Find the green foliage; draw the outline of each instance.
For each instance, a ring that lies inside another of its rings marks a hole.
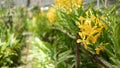
[[[7,68],[12,67],[14,67],[20,65],[22,63],[21,60],[21,51],[24,46],[25,48],[25,36],[24,38],[23,33],[26,29],[25,27],[24,20],[25,14],[21,13],[23,12],[23,8],[17,9],[18,10],[13,10],[6,8],[2,7],[3,10],[0,10],[1,11],[0,16],[0,67],[9,67]],[[21,12],[18,12],[19,11]],[[19,16],[20,15],[22,16]],[[24,18],[21,18],[22,17]]]
[[[119,61],[120,63],[120,57],[119,59],[120,53],[120,35],[119,37],[120,31],[119,32],[120,28],[120,25],[119,27],[120,23],[120,19],[119,21],[120,14],[118,13],[117,12],[120,7],[118,6],[113,6],[111,11],[107,12],[112,14],[107,15],[108,20],[109,24],[108,25],[111,29],[110,30],[110,34],[109,32],[110,39],[112,42],[113,43],[109,44],[110,45],[105,48],[109,57],[111,60],[113,64],[113,67],[115,68],[119,68],[119,63],[120,65]]]
[[[22,7],[21,7],[14,9],[5,8],[0,6],[0,67],[13,67],[17,66],[21,64],[21,52],[22,50],[26,45],[31,47],[29,57],[33,58],[32,59],[32,64],[34,68],[55,68],[53,67],[60,68],[74,68],[76,63],[76,47],[77,45],[76,40],[78,37],[78,32],[82,30],[76,25],[76,22],[80,22],[80,16],[87,18],[86,12],[88,12],[88,16],[93,15],[99,18],[107,28],[107,29],[104,28],[101,33],[100,37],[95,44],[90,44],[86,50],[82,47],[82,44],[80,47],[80,61],[79,65],[83,68],[92,68],[103,67],[96,58],[96,56],[102,57],[105,61],[109,63],[115,68],[119,68],[120,66],[120,34],[120,25],[120,15],[118,11],[120,7],[119,4],[117,7],[117,3],[116,3],[110,7],[106,8],[107,6],[100,7],[99,9],[93,8],[93,3],[89,6],[87,8],[86,6],[84,10],[82,6],[76,9],[74,6],[73,10],[72,8],[70,13],[65,13],[64,8],[62,9],[57,9],[56,12],[56,20],[54,23],[50,23],[47,18],[47,11],[41,11],[38,6],[37,8],[36,6],[32,8],[26,9]],[[96,55],[95,50],[98,47],[102,47],[104,48],[104,52],[100,52],[100,55]],[[105,20],[102,19],[101,16],[105,16]],[[102,41],[103,46],[99,46]],[[31,43],[26,44],[26,41],[28,41]],[[90,53],[93,53],[93,56],[90,55]],[[32,40],[28,39],[30,36]]]
[[[33,59],[33,63],[32,61],[33,67],[37,68],[41,67],[42,68],[54,68],[54,62],[50,57],[50,56],[53,52],[52,46],[47,43],[43,43],[38,37],[33,38],[33,41],[31,43],[32,47],[31,45],[32,49],[31,51],[30,49],[30,54],[31,52],[30,57],[34,58]]]
[[[11,66],[14,62],[15,58],[18,59],[15,57],[18,57],[17,51],[14,49],[19,49],[18,46],[19,48],[18,44],[19,40],[17,40],[15,36],[13,35],[15,34],[12,34],[8,33],[7,36],[7,40],[0,39],[0,61],[1,59],[0,63],[0,67],[7,66]],[[0,38],[1,38],[1,37],[0,36]]]

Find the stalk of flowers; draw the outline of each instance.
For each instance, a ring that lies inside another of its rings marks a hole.
[[[103,28],[107,29],[108,28],[104,25],[106,24],[103,24],[102,20],[99,19],[97,14],[96,16],[92,14],[90,16],[87,11],[86,13],[86,17],[80,16],[79,20],[81,21],[77,22],[76,21],[77,26],[81,29],[80,30],[78,33],[80,37],[81,38],[77,40],[77,43],[83,43],[85,48],[88,48],[89,45],[95,44],[100,36],[103,29]],[[103,51],[103,48],[99,46],[99,47],[96,48],[95,51],[96,49],[96,54],[100,54],[101,51]],[[102,18],[104,17],[102,16],[101,16]]]
[[[59,8],[63,8],[68,15],[72,10],[73,8],[77,8],[76,9],[80,7],[82,5],[83,1],[84,0],[56,0],[55,3],[55,5]]]

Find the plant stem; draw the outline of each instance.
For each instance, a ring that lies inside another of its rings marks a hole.
[[[58,68],[58,56],[57,54],[55,64],[55,68]]]
[[[27,5],[26,5],[28,8],[31,2],[30,0],[27,0]]]
[[[112,68],[112,65],[101,57],[100,57],[97,55],[96,55],[90,51],[89,51],[86,49],[85,49],[83,44],[81,42],[81,48],[85,50],[86,51],[86,55],[87,55],[92,58],[92,59],[94,62],[99,64],[105,67],[106,68]]]
[[[75,68],[80,68],[80,44],[78,43],[76,43],[76,64]],[[77,38],[79,38],[78,34],[77,33]],[[77,40],[77,39],[76,38],[76,40]]]
[[[80,68],[80,45],[78,43],[76,46],[76,68]]]
[[[76,68],[80,68],[80,47],[85,50],[85,52],[88,54],[85,54],[92,58],[92,60],[93,60],[97,63],[107,68],[112,68],[112,65],[101,57],[100,57],[96,55],[90,51],[84,48],[84,46],[81,42],[81,44],[77,44],[76,42]],[[57,30],[65,34],[69,37],[74,40],[76,40],[76,37],[74,36],[73,36],[65,30],[58,29],[54,28],[54,30]],[[78,38],[79,37],[77,37],[77,38]]]

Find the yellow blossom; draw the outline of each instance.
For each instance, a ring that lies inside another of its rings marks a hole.
[[[85,39],[85,35],[86,37],[85,33],[80,32],[78,33],[81,38],[84,39]]]
[[[77,8],[76,9],[81,6],[82,6],[83,0],[55,0],[55,5],[59,8],[64,8],[67,14],[69,14],[73,8]]]
[[[91,24],[91,21],[88,17],[85,22],[86,23]]]
[[[87,49],[89,44],[91,44],[89,42],[83,39],[84,40],[78,39],[77,38],[77,43],[83,43],[85,48]]]
[[[92,36],[91,35],[86,38],[89,39],[94,45],[95,43],[99,37],[100,35],[101,34],[96,34],[98,35]]]
[[[82,5],[83,1],[84,0],[78,0],[77,4],[80,5],[78,4]]]
[[[102,43],[101,41],[100,46],[103,46],[103,42]]]
[[[55,15],[56,9],[52,7],[51,7],[48,12],[47,15],[48,20],[52,23],[53,22],[55,21]]]
[[[79,22],[77,22],[77,26],[80,28],[80,32],[78,32],[79,35],[81,39],[80,39],[76,42],[82,42],[85,46],[85,47],[90,44],[95,44],[100,36],[103,28],[105,28],[103,22],[98,18],[96,17],[98,16],[90,15],[92,16],[87,16],[88,14],[88,10],[86,13],[87,18],[86,16],[86,18],[81,16],[80,16],[79,20],[81,21]]]
[[[80,22],[76,22],[76,25],[79,26],[80,26]]]
[[[31,21],[35,23],[37,19],[38,18],[34,17],[31,19],[33,20]]]
[[[97,18],[93,15],[92,14],[90,20],[93,21]]]
[[[73,0],[74,5],[78,7],[80,6],[78,5],[82,5],[83,1],[84,0]]]
[[[85,20],[85,18],[81,16],[80,15],[79,21],[80,19],[81,23]]]
[[[88,16],[88,11],[86,11],[86,16]]]
[[[96,54],[98,54],[99,56],[100,52],[103,52],[104,50],[104,49],[100,47],[95,49],[96,50]]]
[[[77,43],[81,43],[81,39],[77,39]]]

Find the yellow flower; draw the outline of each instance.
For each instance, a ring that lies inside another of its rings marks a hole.
[[[82,6],[82,4],[83,0],[55,0],[55,4],[58,8],[62,8],[63,9],[64,8],[67,14],[69,14],[73,8],[77,8],[76,9],[81,6]]]
[[[103,46],[103,42],[102,43],[101,41],[100,46]]]
[[[77,43],[81,43],[81,39],[77,39]]]
[[[55,17],[56,9],[52,7],[51,7],[48,12],[47,15],[47,16],[48,19],[51,23],[55,21]]]
[[[89,42],[83,39],[84,40],[78,39],[77,38],[77,43],[83,43],[85,48],[87,49],[89,44],[91,44]]]
[[[81,16],[80,17],[79,19],[81,23],[85,20],[85,18]]]
[[[88,11],[86,11],[86,16],[88,16]]]
[[[91,24],[91,21],[88,17],[85,21],[85,23]]]
[[[83,1],[84,0],[78,0],[77,4],[80,5],[82,5]]]
[[[33,20],[31,21],[35,23],[37,19],[38,18],[34,17],[31,19]]]
[[[91,33],[93,29],[91,25],[89,23],[86,23],[82,24],[79,26],[81,30],[81,33],[85,34],[86,35],[87,35]]]
[[[104,49],[100,47],[95,49],[96,50],[96,54],[98,54],[99,56],[100,52],[103,52],[104,50]]]
[[[79,20],[81,21],[76,23],[79,28],[80,28],[80,32],[78,33],[81,39],[78,40],[78,42],[82,42],[85,46],[91,44],[95,44],[100,36],[103,28],[105,28],[103,23],[100,19],[93,15],[89,16],[88,15],[88,10],[86,13],[87,18],[86,16],[86,18],[81,16],[80,16]]]
[[[85,35],[86,37],[85,33],[81,32],[78,33],[81,38],[84,39],[85,39]]]
[[[93,15],[92,14],[90,20],[93,21],[97,18]]]
[[[60,0],[55,0],[55,5],[59,7],[61,6]]]
[[[79,26],[80,26],[80,22],[76,22],[76,25]]]
[[[95,44],[100,35],[101,34],[98,34],[94,36],[92,35],[88,36],[87,39],[93,43],[94,44]]]
[[[82,5],[83,1],[84,0],[73,0],[73,5],[76,5],[74,6],[79,7],[79,5]]]

